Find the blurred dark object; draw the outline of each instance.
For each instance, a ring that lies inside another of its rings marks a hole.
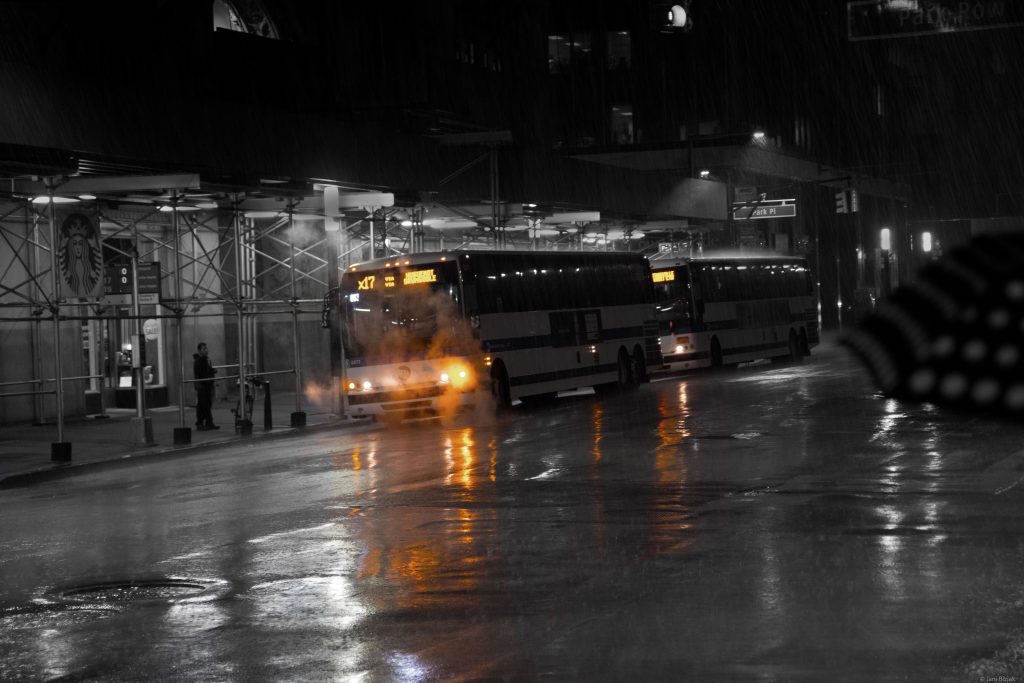
[[[889,396],[1003,416],[1024,416],[1024,234],[992,234],[979,236],[923,268],[914,282],[898,288],[889,299],[883,301],[842,342],[865,363],[883,392]]]

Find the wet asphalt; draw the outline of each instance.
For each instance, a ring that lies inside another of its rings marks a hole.
[[[0,492],[0,680],[416,681],[527,680],[581,681],[692,680],[1024,680],[1024,522],[1024,428],[1003,420],[898,402],[877,394],[856,362],[831,345],[797,366],[755,365],[730,372],[664,377],[629,394],[598,398],[586,392],[502,416],[466,415],[391,428],[370,425],[226,445],[180,459],[139,461]]]

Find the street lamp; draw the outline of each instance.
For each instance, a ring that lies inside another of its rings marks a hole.
[[[883,227],[880,231],[879,241],[880,259],[880,286],[881,294],[884,298],[888,298],[891,293],[892,286],[891,279],[891,230],[887,227]]]

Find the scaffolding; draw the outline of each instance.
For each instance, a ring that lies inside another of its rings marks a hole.
[[[112,397],[132,393],[139,443],[153,442],[146,406],[177,404],[179,418],[174,441],[188,443],[185,409],[192,380],[187,365],[189,343],[208,338],[235,358],[221,365],[219,378],[242,388],[251,376],[291,375],[295,399],[292,425],[304,425],[303,399],[309,387],[305,376],[330,364],[309,362],[317,347],[302,328],[318,329],[322,295],[330,288],[332,260],[341,267],[366,241],[358,227],[332,234],[323,230],[323,216],[298,213],[303,196],[287,196],[273,215],[251,209],[251,192],[201,192],[197,177],[167,188],[174,179],[131,177],[118,189],[114,179],[102,178],[103,194],[73,195],[83,187],[57,177],[17,184],[0,201],[0,316],[3,320],[4,359],[0,384],[0,425],[31,420],[34,424],[57,424],[54,460],[70,458],[63,427],[66,416],[102,412]],[[78,270],[91,273],[91,291],[80,291],[69,283],[79,277],[69,247],[93,254]],[[159,187],[144,197],[139,188]]]
[[[336,384],[330,380],[329,342],[318,327],[323,298],[350,264],[378,257],[455,249],[609,249],[608,225],[587,214],[582,222],[541,225],[543,217],[523,216],[521,207],[500,200],[496,180],[492,182],[490,201],[477,206],[447,205],[435,200],[394,205],[393,196],[363,188],[266,179],[244,185],[202,180],[198,174],[104,176],[79,161],[79,174],[16,178],[0,192],[0,312],[4,353],[0,365],[0,425],[28,422],[58,426],[52,453],[54,460],[71,459],[63,428],[66,416],[94,415],[115,407],[135,410],[135,439],[140,443],[153,443],[149,409],[177,405],[176,444],[190,442],[185,410],[193,380],[187,366],[190,348],[204,340],[226,359],[216,379],[241,394],[249,379],[290,376],[295,399],[292,426],[305,425],[303,399],[312,392],[330,395],[334,407],[341,405]],[[238,415],[235,429],[250,430],[252,423]],[[496,156],[492,149],[485,155],[496,178]],[[89,257],[70,255],[69,247],[90,253]]]

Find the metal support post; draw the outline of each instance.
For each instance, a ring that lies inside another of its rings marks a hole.
[[[372,260],[376,258],[376,241],[375,234],[377,210],[371,210],[371,214],[369,218],[369,235],[370,251],[368,260]]]
[[[48,214],[50,226],[51,278],[52,286],[51,310],[53,322],[53,354],[55,385],[55,395],[57,430],[57,441],[51,444],[51,460],[58,462],[71,461],[71,443],[64,441],[64,402],[61,360],[60,301],[61,297],[60,276],[60,269],[58,265],[58,239],[54,203],[54,178],[48,178],[46,183],[48,198]]]
[[[294,204],[289,203],[287,209],[289,237],[290,263],[289,273],[290,279],[293,350],[295,407],[290,416],[290,426],[299,427],[306,425],[306,414],[302,409],[302,382],[301,357],[299,342],[298,310],[295,271],[296,265],[295,261],[296,257],[294,239]],[[265,428],[270,430],[269,417],[269,409],[270,395],[268,382],[266,386],[265,402],[266,400]]]
[[[244,304],[245,298],[243,287],[243,258],[242,254],[243,244],[242,213],[240,209],[238,195],[236,194],[233,201],[233,217],[235,237],[235,252],[238,340],[237,348],[238,356],[238,370],[239,410],[236,414],[235,421],[236,432],[243,434],[251,434],[252,428],[251,416],[247,415],[245,410],[246,378],[245,335]]]
[[[38,216],[31,209],[31,204],[26,201],[26,241],[30,246],[27,253],[29,273],[38,273],[42,269],[38,266],[40,259],[40,245],[42,241],[39,234],[39,223]],[[43,377],[41,350],[43,336],[41,315],[44,310],[36,304],[31,311],[32,321],[30,325],[32,376],[36,378]],[[42,393],[37,393],[32,397],[33,403],[33,425],[40,426],[45,423],[45,412]],[[30,301],[37,302],[42,298],[39,282],[34,276],[30,281]],[[31,213],[31,228],[28,222]]]
[[[132,348],[133,372],[136,394],[136,416],[131,420],[134,426],[135,442],[145,445],[155,445],[153,437],[151,418],[146,415],[145,396],[144,354],[145,350],[145,337],[142,326],[140,298],[139,277],[138,223],[132,223],[132,248],[131,252],[133,312],[134,320],[134,331]]]
[[[178,445],[186,445],[191,443],[191,428],[186,426],[185,415],[185,377],[186,365],[183,338],[184,304],[182,293],[182,282],[180,266],[180,240],[178,204],[180,200],[178,193],[174,192],[171,197],[172,207],[172,222],[174,253],[174,269],[176,302],[174,311],[176,316],[176,338],[179,361],[178,384],[178,403],[179,425],[173,432],[173,444]]]
[[[263,385],[264,389],[264,428],[267,432],[273,429],[272,411],[271,402],[271,386],[269,380],[265,380]]]

